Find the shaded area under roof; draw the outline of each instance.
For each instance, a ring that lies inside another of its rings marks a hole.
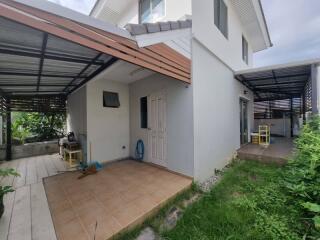
[[[80,45],[31,28],[0,17],[0,88],[3,94],[15,95],[20,94],[26,95],[27,94],[68,94],[95,76],[115,61],[113,57],[88,48]]]
[[[27,1],[18,1],[0,0],[0,95],[5,96],[7,109],[14,111],[59,111],[55,106],[60,106],[63,112],[66,105],[60,103],[66,100],[66,96],[82,86],[120,59],[136,65],[174,78],[178,80],[190,83],[190,61],[186,61],[185,57],[171,49],[162,52],[158,52],[151,48],[139,48],[136,42],[122,36],[121,34],[117,35],[115,31],[107,32],[91,24],[91,19],[83,19],[83,17],[69,18],[65,15],[58,13],[55,8],[50,12],[51,7],[47,9],[40,6],[38,8],[30,7]],[[9,104],[10,99],[15,100]],[[16,99],[15,96],[23,96]],[[39,96],[45,96],[40,99]],[[25,3],[25,5],[17,2]]]
[[[296,98],[300,98],[305,92],[307,84],[311,77],[312,62],[307,62],[305,63],[301,63],[294,65],[286,65],[272,66],[264,68],[248,70],[244,71],[240,71],[235,74],[235,78],[241,82],[245,85],[255,93],[255,101],[261,101],[276,100]]]

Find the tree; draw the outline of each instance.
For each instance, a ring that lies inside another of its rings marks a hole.
[[[22,137],[31,136],[35,136],[36,141],[44,141],[59,138],[64,135],[64,132],[66,117],[64,113],[35,113],[37,112],[28,113],[22,112],[24,113],[18,113],[13,115],[13,124],[12,128],[13,132],[13,136]],[[21,133],[24,132],[25,134]]]

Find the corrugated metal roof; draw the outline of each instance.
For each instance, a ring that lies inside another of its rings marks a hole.
[[[307,84],[311,76],[312,62],[305,62],[305,63],[278,65],[255,69],[236,72],[235,77],[253,91],[254,91],[256,96],[255,99],[256,101],[269,100],[281,99],[294,98],[298,98],[305,93],[304,92]]]
[[[0,88],[3,94],[30,94],[34,93],[43,94],[67,94],[88,78],[104,64],[109,61],[113,57],[103,54],[101,54],[97,51],[57,37],[49,34],[44,52],[42,53],[42,46],[45,33],[1,17],[0,19]],[[40,71],[41,56],[43,55],[43,63],[41,71]],[[93,60],[98,55],[100,56],[91,64]]]

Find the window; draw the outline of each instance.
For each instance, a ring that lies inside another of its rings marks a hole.
[[[228,10],[223,0],[214,0],[214,22],[217,27],[223,35],[227,38],[228,38]]]
[[[139,19],[140,23],[153,22],[155,22],[165,15],[165,0],[140,0]]]
[[[148,110],[147,101],[147,97],[143,97],[141,98],[140,99],[140,114],[141,128],[145,129],[148,128]]]
[[[120,107],[119,94],[114,92],[112,92],[104,91],[103,94],[103,107],[118,108]]]
[[[242,58],[248,65],[248,43],[246,39],[245,40],[244,36],[242,36]]]

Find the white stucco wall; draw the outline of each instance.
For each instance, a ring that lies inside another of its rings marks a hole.
[[[67,131],[70,132],[74,132],[77,139],[78,139],[80,134],[87,134],[87,111],[86,100],[87,96],[86,92],[86,88],[85,86],[68,96],[67,103]]]
[[[291,127],[290,118],[283,118],[281,119],[255,119],[254,124],[254,131],[257,132],[259,131],[259,125],[265,125],[263,124],[270,125],[270,130],[271,134],[280,135],[282,136],[289,137],[291,136]]]
[[[193,40],[192,44],[193,48],[192,75],[193,82],[194,128],[194,173],[196,181],[202,181],[214,174],[214,170],[223,168],[233,156],[235,152],[240,146],[240,128],[239,99],[243,98],[248,100],[249,129],[253,130],[253,94],[234,78],[233,71],[224,64],[197,41]],[[244,94],[245,89],[248,93]]]
[[[192,10],[193,14],[192,18],[193,24],[192,30],[193,32],[193,36],[218,57],[222,61],[235,71],[252,67],[252,59],[253,53],[250,45],[250,41],[242,26],[238,16],[234,10],[233,7],[228,0],[224,0],[228,8],[228,36],[227,40],[214,23],[214,0],[200,0],[202,1],[192,0]],[[242,35],[244,35],[249,44],[249,64],[247,65],[242,59]]]
[[[90,144],[91,146],[91,160],[96,161],[105,162],[129,157],[129,134],[130,136],[129,127],[129,86],[126,84],[105,80],[102,75],[101,77],[88,83],[87,88],[87,121],[88,127],[87,125],[88,158],[90,161]],[[119,92],[120,106],[119,108],[107,108],[103,107],[103,91]]]
[[[148,161],[147,157],[148,155],[147,147],[148,141],[148,129],[140,129],[140,98],[165,89],[166,94],[167,112],[166,111],[167,121],[167,156],[168,168],[173,171],[190,176],[193,176],[193,119],[192,96],[192,86],[187,87],[186,84],[162,75],[154,75],[147,78],[130,84],[130,120],[131,144],[130,148],[131,156],[134,156],[136,143],[138,139],[142,139],[145,144],[145,161]]]
[[[80,144],[83,151],[83,158],[86,162],[87,158],[87,103],[87,97],[86,86],[84,86],[68,96],[67,103],[67,132],[74,132],[75,134],[76,139]]]
[[[139,23],[139,2],[140,1],[136,0],[126,7],[126,8],[119,12],[119,9],[116,13],[119,20],[115,22],[115,17],[107,15],[106,11],[96,9],[94,16],[102,20],[106,21],[110,21],[120,27],[124,26],[128,23],[132,23],[136,24]],[[178,20],[182,18],[186,15],[191,15],[192,11],[192,5],[191,0],[165,0],[165,16],[157,21],[174,21]],[[107,2],[104,7],[109,6]],[[111,4],[113,3],[109,3],[109,5]],[[103,5],[99,6],[100,7]],[[112,22],[111,20],[112,17]]]
[[[120,19],[116,24],[120,27],[124,27],[126,24],[131,23],[138,24],[139,22],[139,17],[138,13],[139,11],[139,6],[138,1],[133,2],[135,3],[129,5],[128,7],[123,13]]]

